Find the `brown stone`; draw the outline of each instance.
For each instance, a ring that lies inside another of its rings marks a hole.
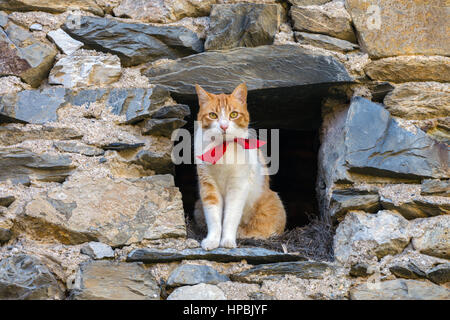
[[[397,83],[418,81],[423,82],[431,81],[444,82],[450,82],[450,57],[438,56],[400,56],[396,57],[385,58],[373,61],[368,64],[365,69],[366,74],[373,80],[388,81]]]
[[[392,115],[407,119],[424,119],[450,116],[450,84],[446,83],[432,82],[410,82],[396,85],[393,91],[392,91],[385,97],[384,102],[385,107]]]
[[[0,10],[19,11],[44,11],[54,13],[64,12],[67,10],[82,10],[86,11],[91,12],[98,15],[103,15],[103,10],[96,4],[95,0],[46,0],[45,1],[39,0],[0,0]]]
[[[314,33],[319,33],[327,35],[352,42],[356,42],[356,38],[351,25],[351,20],[350,16],[341,2],[331,2],[321,6],[292,6],[290,12],[293,22],[293,26],[295,30]]]
[[[347,0],[346,5],[351,15],[358,34],[359,41],[363,51],[367,52],[373,58],[378,58],[401,55],[450,55],[450,42],[448,38],[450,23],[448,15],[448,0],[419,1],[403,0]]]

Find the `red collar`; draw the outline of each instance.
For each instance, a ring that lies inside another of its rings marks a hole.
[[[212,148],[200,156],[197,156],[200,160],[214,164],[218,163],[217,162],[223,155],[226,152],[227,146],[232,141],[225,141],[220,145],[216,146]],[[265,145],[266,141],[254,139],[234,138],[233,142],[237,143],[245,149],[256,149],[261,147]]]

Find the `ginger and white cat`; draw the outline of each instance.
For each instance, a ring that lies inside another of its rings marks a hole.
[[[197,164],[197,171],[199,180],[200,198],[197,202],[194,216],[196,221],[199,225],[206,223],[208,231],[206,238],[200,243],[205,250],[211,250],[218,247],[231,248],[236,247],[236,238],[267,238],[273,235],[281,234],[284,230],[286,222],[286,214],[280,198],[269,186],[269,178],[266,167],[262,161],[262,153],[257,149],[245,149],[233,140],[237,138],[248,138],[249,113],[247,109],[247,86],[243,83],[236,88],[232,94],[213,94],[196,85],[200,108],[197,119],[199,126],[195,134],[195,156],[201,155],[214,144],[212,136],[221,138],[230,142],[221,160],[215,164],[201,162]],[[236,158],[242,159],[246,156],[247,162],[236,161]]]

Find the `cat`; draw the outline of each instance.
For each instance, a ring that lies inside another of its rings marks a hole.
[[[247,108],[247,89],[246,84],[242,83],[230,94],[211,94],[198,85],[195,85],[200,108],[197,117],[199,128],[195,131],[194,144],[195,155],[198,157],[214,144],[211,137],[220,137],[229,143],[221,160],[214,164],[203,161],[197,162],[197,168],[200,196],[195,206],[194,219],[198,225],[207,225],[207,236],[202,240],[201,245],[204,250],[211,250],[219,247],[228,248],[236,248],[236,238],[248,238],[265,239],[271,236],[283,233],[286,222],[286,213],[278,194],[271,190],[269,184],[269,177],[262,153],[258,148],[246,149],[237,143],[235,138],[247,139],[249,134],[248,129],[250,118]],[[235,157],[245,156],[246,151],[248,159],[245,163],[236,161]]]

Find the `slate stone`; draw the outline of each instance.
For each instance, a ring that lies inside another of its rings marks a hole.
[[[99,156],[104,154],[105,153],[102,149],[84,144],[80,142],[74,141],[54,141],[53,146],[57,149],[62,152],[74,153],[78,153],[87,156]]]
[[[320,34],[316,34],[301,32],[296,32],[294,33],[296,41],[302,44],[312,45],[326,49],[335,51],[346,52],[357,50],[359,46],[355,44],[348,41]]]
[[[95,0],[72,0],[68,1],[52,0],[48,0],[44,1],[40,0],[0,0],[0,10],[19,11],[41,11],[53,13],[59,13],[64,12],[67,10],[82,10],[90,12],[94,14],[100,15],[104,14],[102,9],[98,6]]]
[[[388,111],[384,109],[382,105],[374,103],[362,97],[354,97],[351,102],[345,125],[345,166],[352,172],[376,176],[420,179],[425,177],[442,178],[448,177],[448,172],[449,147],[434,140],[421,130],[414,133],[401,127],[397,121],[391,117]]]
[[[49,270],[37,257],[23,254],[16,255],[0,260],[0,299],[5,300],[43,300],[64,299],[64,292],[53,275]]]
[[[148,119],[144,120],[144,123],[142,129],[142,135],[151,135],[162,136],[170,138],[174,130],[175,130],[185,125],[187,122],[183,120],[176,118],[168,118],[164,119]]]
[[[186,237],[185,219],[181,194],[174,184],[173,176],[167,175],[154,175],[146,177],[134,179],[114,178],[98,178],[94,180],[87,176],[77,176],[43,194],[36,195],[28,202],[22,215],[16,219],[22,233],[27,234],[34,238],[45,239],[52,242],[56,241],[65,244],[80,244],[90,241],[101,242],[113,247],[128,245],[146,240],[153,240],[167,238]]]
[[[450,290],[427,281],[398,279],[396,280],[383,281],[375,284],[369,283],[371,284],[364,283],[352,288],[350,291],[350,299],[353,300],[446,300],[450,299]]]
[[[16,119],[22,122],[38,124],[43,124],[47,122],[53,122],[57,121],[57,111],[65,102],[65,96],[66,92],[64,88],[47,88],[49,89],[37,90],[24,90],[14,94],[8,94],[0,97],[0,114]]]
[[[353,265],[352,264],[350,271],[349,270],[349,275],[353,277],[365,277],[370,275],[370,273],[368,271],[368,265],[367,265],[363,263],[358,263]]]
[[[210,25],[207,34],[205,45],[205,50],[218,50],[229,49],[237,47],[253,47],[272,44],[275,36],[278,30],[281,13],[281,6],[274,4],[236,3],[238,4],[221,4],[213,5],[210,15]]]
[[[351,210],[362,210],[366,212],[376,213],[380,208],[380,198],[377,192],[372,192],[361,190],[354,189],[350,188],[351,189],[344,189],[334,190],[331,196],[330,209],[330,215],[334,218],[339,220],[343,218],[346,213]]]
[[[0,126],[0,146],[7,146],[21,143],[26,140],[36,140],[40,139],[51,140],[63,140],[80,139],[84,136],[80,132],[72,128],[64,127],[56,127],[42,126],[38,128],[29,128],[25,131],[20,129],[21,128],[6,126]]]
[[[12,231],[8,229],[2,228],[0,226],[0,244],[7,242],[12,238]]]
[[[69,103],[75,106],[80,106],[84,105],[87,109],[91,103],[100,101],[105,103],[106,107],[110,108],[112,113],[118,115],[124,115],[126,119],[124,123],[132,124],[149,117],[164,104],[170,97],[168,90],[160,86],[155,86],[151,88],[102,88],[96,89],[74,90],[67,89],[60,87],[37,90],[24,90],[17,93],[13,93],[0,96],[0,123],[5,122],[11,122],[41,124],[58,121],[57,112],[59,108]]]
[[[174,166],[170,154],[165,153],[163,154],[154,152],[147,150],[140,150],[136,155],[131,162],[137,164],[141,166],[145,169],[149,169],[153,170],[157,173],[160,174],[173,173]]]
[[[423,181],[422,180],[421,190],[421,194],[424,195],[443,196],[450,197],[450,180],[434,180],[428,179]]]
[[[32,33],[25,29],[9,21],[0,32],[0,75],[12,75],[19,76],[25,82],[34,87],[38,87],[47,76],[56,55],[57,51],[45,43],[34,38]]]
[[[408,265],[395,265],[389,268],[390,272],[394,274],[396,277],[400,278],[413,279],[417,279],[426,278],[426,274],[415,265],[411,263],[406,264]]]
[[[221,262],[239,262],[244,259],[250,264],[272,263],[273,262],[300,261],[307,260],[303,256],[292,254],[287,254],[261,248],[253,247],[255,248],[239,248],[229,249],[219,248],[209,251],[198,248],[194,249],[186,249],[179,251],[172,249],[149,249],[151,248],[137,249],[133,250],[127,257],[127,261],[140,261],[146,263],[160,263],[187,260],[207,260]]]
[[[18,148],[0,147],[0,181],[5,181],[10,180],[14,183],[30,184],[30,180],[35,179],[39,181],[54,182],[63,182],[71,173],[74,168],[70,157],[64,156],[45,154],[38,155],[24,148]]]
[[[231,274],[231,280],[236,281],[250,283],[261,283],[266,280],[274,280],[285,275],[293,275],[300,278],[307,279],[322,279],[325,273],[331,272],[336,269],[328,263],[311,261],[300,261],[296,262],[286,262],[267,264],[262,264],[236,274]]]
[[[8,14],[2,11],[0,11],[0,27],[4,27],[7,24],[8,20]]]
[[[196,265],[186,264],[180,266],[174,270],[172,272],[169,276],[167,283],[168,286],[174,287],[186,285],[195,285],[201,283],[212,284],[216,284],[222,282],[231,281],[228,277],[219,273],[213,268],[209,266],[203,265]]]
[[[450,263],[443,263],[427,271],[426,276],[427,278],[437,284],[442,284],[450,282]]]
[[[145,143],[138,143],[132,144],[117,142],[113,143],[111,143],[107,145],[102,146],[103,149],[106,150],[113,150],[120,151],[132,149],[136,149],[141,147],[145,145]]]
[[[43,30],[43,26],[41,24],[37,23],[32,23],[34,24],[30,25],[29,30],[32,31],[41,31]]]
[[[127,23],[112,19],[86,16],[73,16],[71,15],[62,27],[70,36],[93,49],[118,55],[121,60],[122,66],[127,67],[164,58],[170,59],[174,59],[203,51],[203,43],[194,32],[184,27],[178,26],[159,26],[135,23]],[[76,18],[77,23],[76,25],[70,22]]]
[[[177,105],[164,106],[160,108],[153,113],[151,117],[154,119],[160,119],[175,118],[182,119],[190,115],[190,109],[188,105],[179,104],[175,104]]]
[[[185,286],[177,288],[168,296],[167,300],[226,300],[226,297],[223,291],[218,287],[214,285],[201,283],[193,286]]]
[[[7,207],[8,207],[17,199],[13,196],[0,196],[0,206]]]
[[[149,270],[144,269],[139,263],[130,263],[106,261],[92,261],[90,262],[85,262],[81,264],[77,273],[74,285],[71,291],[69,298],[75,300],[160,300],[160,289],[155,279]]]
[[[143,73],[148,76],[151,83],[157,83],[169,89],[175,101],[189,105],[193,108],[191,113],[196,115],[197,97],[194,84],[199,84],[206,90],[213,93],[231,93],[241,82],[246,82],[248,89],[248,106],[254,120],[263,127],[270,128],[317,128],[321,122],[320,105],[323,95],[327,95],[330,86],[351,83],[353,79],[342,64],[332,57],[318,54],[306,49],[293,45],[281,45],[277,46],[262,46],[251,48],[239,48],[223,51],[210,51],[179,59],[174,62],[160,65],[148,69]]]
[[[80,249],[80,252],[89,256],[94,259],[113,258],[114,258],[114,253],[113,249],[108,245],[100,242],[96,242],[92,241],[87,243]]]
[[[63,53],[67,55],[70,55],[83,46],[83,43],[72,38],[65,32],[61,29],[56,29],[58,30],[53,30],[47,33],[47,37],[51,39],[55,44],[62,52]]]
[[[412,199],[405,202],[396,202],[390,199],[383,197],[382,196],[380,200],[382,208],[388,210],[394,210],[398,212],[403,215],[406,219],[410,220],[418,218],[423,218],[441,215],[442,214],[450,214],[450,203],[445,203],[441,201],[436,201],[433,199],[419,198],[421,199]]]

